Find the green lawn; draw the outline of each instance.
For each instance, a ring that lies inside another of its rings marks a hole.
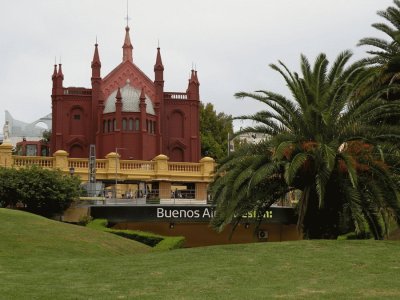
[[[132,241],[81,227],[58,223],[23,213],[0,209],[0,299],[268,299],[272,298],[287,299],[400,299],[400,241],[307,241],[220,246],[186,249],[162,252],[152,252]],[[41,224],[47,224],[46,229]]]

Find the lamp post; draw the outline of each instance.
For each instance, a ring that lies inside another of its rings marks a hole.
[[[69,173],[71,177],[73,176],[75,171],[74,167],[70,167],[69,169]]]

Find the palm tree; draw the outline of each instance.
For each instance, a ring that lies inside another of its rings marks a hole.
[[[384,11],[379,11],[376,13],[390,24],[380,23],[371,24],[373,27],[385,34],[389,37],[389,42],[381,38],[375,38],[371,37],[360,39],[359,45],[371,46],[378,49],[369,51],[367,52],[373,56],[368,60],[372,63],[385,66],[387,71],[394,71],[399,72],[398,64],[400,61],[400,0],[394,0],[395,7],[389,7]],[[398,66],[393,70],[392,70],[393,64],[394,63]]]
[[[385,23],[375,23],[371,25],[373,27],[386,35],[389,39],[378,38],[370,37],[361,39],[357,46],[368,46],[375,49],[367,51],[371,56],[365,60],[367,63],[375,68],[377,72],[377,76],[373,78],[372,83],[383,85],[387,85],[394,82],[399,83],[400,79],[400,0],[394,0],[395,6],[389,6],[386,10],[377,12],[377,14],[385,20]],[[386,98],[389,100],[394,99],[398,99],[400,96],[398,92],[391,92],[393,93],[388,93]],[[395,121],[393,123],[399,123]]]
[[[262,216],[266,209],[286,193],[294,189],[302,191],[298,206],[298,226],[307,238],[336,238],[340,231],[339,225],[345,221],[359,234],[371,232],[375,238],[382,238],[387,231],[389,214],[400,220],[399,186],[397,178],[399,157],[397,149],[392,146],[392,142],[400,137],[398,128],[387,125],[373,126],[383,116],[400,115],[400,101],[387,102],[380,98],[390,87],[365,88],[374,72],[359,62],[347,65],[352,55],[348,50],[338,56],[329,70],[327,57],[322,53],[316,58],[313,68],[305,56],[301,55],[301,75],[292,72],[282,63],[269,65],[282,75],[291,93],[291,99],[271,91],[258,91],[254,93],[239,92],[235,95],[238,99],[247,97],[266,104],[266,109],[255,114],[242,116],[236,119],[253,120],[256,124],[241,131],[264,133],[267,137],[263,143],[247,146],[221,162],[217,171],[215,180],[211,187],[211,192],[216,205],[216,216],[213,221],[214,227],[221,229],[233,220],[240,221],[240,216],[249,211],[256,210],[258,216]]]

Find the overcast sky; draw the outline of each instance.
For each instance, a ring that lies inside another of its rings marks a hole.
[[[236,100],[233,96],[234,92],[264,89],[286,94],[286,88],[280,76],[267,66],[282,59],[291,70],[298,70],[300,53],[305,54],[311,61],[321,52],[326,53],[331,61],[344,49],[353,50],[355,59],[366,56],[366,47],[356,47],[357,42],[364,37],[383,37],[378,31],[372,28],[370,24],[383,21],[376,13],[393,4],[391,0],[187,0],[129,0],[129,12],[134,61],[150,78],[154,78],[153,66],[155,61],[157,43],[159,39],[164,67],[165,91],[185,91],[192,63],[197,66],[202,101],[213,103],[217,111],[233,115],[247,114],[258,110],[263,107],[255,102]],[[0,14],[0,125],[4,125],[4,111],[9,110],[15,119],[31,122],[51,112],[51,78],[55,57],[63,63],[64,86],[81,86],[90,88],[91,63],[96,35],[98,40],[103,78],[121,62],[126,12],[126,0],[9,0],[2,3]]]

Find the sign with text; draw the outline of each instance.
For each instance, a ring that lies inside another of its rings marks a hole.
[[[92,218],[103,218],[108,220],[111,222],[133,222],[148,221],[187,222],[209,222],[214,215],[214,207],[210,205],[173,206],[162,205],[158,206],[145,205],[141,206],[105,206],[92,206],[90,210]],[[270,223],[275,223],[294,224],[296,221],[293,208],[281,207],[271,207],[264,213],[263,222]],[[243,216],[244,222],[247,218],[250,221],[256,218],[255,212],[249,212],[247,215]]]

